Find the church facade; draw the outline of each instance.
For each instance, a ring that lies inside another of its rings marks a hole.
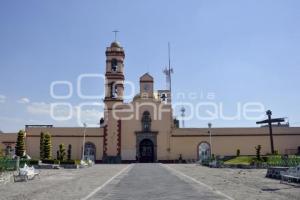
[[[26,137],[26,153],[33,158],[39,158],[39,154],[40,132],[50,132],[52,139],[52,154],[55,155],[60,143],[67,147],[72,145],[72,159],[81,159],[83,155],[87,159],[95,160],[97,162],[109,163],[132,162],[172,162],[179,159],[188,160],[195,160],[204,159],[212,154],[222,156],[229,156],[235,155],[238,148],[242,155],[255,155],[255,146],[262,145],[262,154],[270,153],[270,140],[268,127],[246,128],[179,128],[178,124],[174,123],[170,90],[162,90],[154,91],[154,79],[150,74],[146,73],[140,77],[140,92],[133,99],[130,103],[125,103],[123,99],[124,93],[124,83],[125,79],[124,72],[125,68],[124,64],[125,54],[123,47],[116,41],[106,48],[105,87],[105,95],[104,102],[105,106],[104,115],[104,120],[99,127],[93,128],[71,127],[54,127],[51,125],[28,125],[25,127]],[[281,154],[294,154],[299,151],[300,141],[300,127],[293,127],[278,126],[273,127],[274,147]],[[16,138],[16,134],[0,134],[0,142],[1,148],[14,148]]]

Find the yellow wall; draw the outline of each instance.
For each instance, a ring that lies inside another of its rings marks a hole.
[[[208,128],[183,128],[171,129],[171,125],[169,120],[170,114],[165,112],[162,120],[154,120],[151,127],[153,131],[158,131],[157,140],[157,156],[158,160],[173,160],[178,159],[180,154],[182,154],[183,159],[197,159],[198,146],[201,142],[205,142],[209,143]],[[237,149],[240,149],[241,155],[255,155],[255,145],[262,145],[262,154],[270,153],[270,141],[268,128],[212,128],[212,144],[213,154],[222,156],[227,155],[235,155]],[[33,158],[39,158],[39,153],[40,131],[49,132],[52,136],[52,152],[53,158],[56,158],[56,154],[59,144],[63,143],[67,147],[70,143],[72,146],[72,159],[81,159],[83,136],[83,128],[36,128],[26,128],[26,141],[27,153]],[[122,122],[122,160],[135,160],[136,152],[136,131],[141,131],[141,123],[140,118]],[[287,153],[287,149],[291,149],[296,150],[300,144],[300,127],[273,127],[274,137],[274,143],[275,149],[281,154]],[[101,161],[103,150],[103,128],[87,128],[86,133],[86,142],[91,142],[95,144],[96,148],[96,159]],[[0,134],[0,147],[4,150],[5,144],[15,142],[17,137],[16,133],[12,134]],[[153,112],[150,107],[146,106],[140,109],[140,115],[147,109],[153,116]],[[167,150],[170,146],[170,151]]]
[[[83,134],[84,128],[58,128],[30,128],[26,129],[26,139],[27,153],[33,158],[39,158],[40,135],[41,131],[50,133],[52,137],[52,157],[56,159],[56,153],[60,144],[64,144],[67,150],[69,144],[73,145],[72,146],[72,159],[81,159],[82,154],[83,138]],[[103,144],[103,128],[86,128],[86,137],[85,142],[91,142],[95,145],[96,149],[96,160],[102,160]]]
[[[270,140],[268,128],[211,128],[212,136],[212,154],[224,156],[227,155],[236,155],[236,150],[240,148],[241,155],[255,155],[255,146],[262,145],[261,153],[266,154],[271,152],[270,147]],[[209,143],[209,138],[208,129],[204,128],[200,128],[198,129],[174,129],[171,140],[171,145],[172,159],[178,159],[180,154],[182,154],[183,159],[198,159],[198,146],[201,142],[205,142]],[[273,127],[274,137],[274,148],[281,154],[286,154],[288,149],[296,150],[300,144],[300,128],[296,127],[291,128],[283,127],[277,128]]]
[[[172,121],[171,116],[172,116],[170,111],[171,109],[170,105],[164,105],[154,99],[136,99],[132,104],[135,114],[131,120],[123,120],[122,123],[122,150],[121,154],[123,160],[136,160],[136,132],[142,131],[142,126],[141,119],[144,111],[150,112],[152,122],[151,123],[151,131],[157,132],[157,160],[165,160],[169,159],[169,153],[167,150],[169,147],[169,142],[171,129],[171,125]],[[160,118],[155,111],[162,105],[161,109],[169,110],[169,112],[162,112]],[[122,113],[123,118],[127,113]],[[148,105],[147,102],[152,103]]]

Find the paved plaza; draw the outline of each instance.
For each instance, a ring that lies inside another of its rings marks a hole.
[[[0,199],[6,200],[17,199],[15,200],[28,199],[80,199],[84,200],[91,199],[98,199],[113,200],[120,199],[124,200],[131,199],[139,200],[150,199],[209,199],[275,199],[299,199],[300,193],[300,189],[289,185],[281,184],[276,180],[264,178],[266,170],[215,169],[208,168],[193,164],[172,164],[168,165],[162,164],[132,164],[128,165],[96,165],[90,168],[74,170],[72,169],[46,170],[42,170],[40,178],[27,182],[11,183],[0,186]]]

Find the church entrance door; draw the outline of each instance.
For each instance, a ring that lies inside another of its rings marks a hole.
[[[139,161],[145,163],[154,162],[154,146],[153,142],[149,139],[144,139],[140,142],[139,149],[140,154]]]

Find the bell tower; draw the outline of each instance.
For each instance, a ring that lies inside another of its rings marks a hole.
[[[121,120],[116,118],[113,113],[119,107],[115,105],[120,105],[123,103],[124,87],[124,61],[125,55],[123,47],[121,47],[120,43],[115,40],[110,46],[106,48],[106,59],[105,82],[105,96],[104,101],[105,107],[104,112],[105,124],[104,128],[103,151],[103,156],[102,161],[108,163],[116,163],[121,162]]]
[[[113,100],[121,101],[123,100],[124,84],[124,61],[125,55],[124,50],[117,41],[115,41],[111,43],[110,47],[107,47],[106,52],[106,71],[105,75],[106,79],[106,87],[105,100]]]

